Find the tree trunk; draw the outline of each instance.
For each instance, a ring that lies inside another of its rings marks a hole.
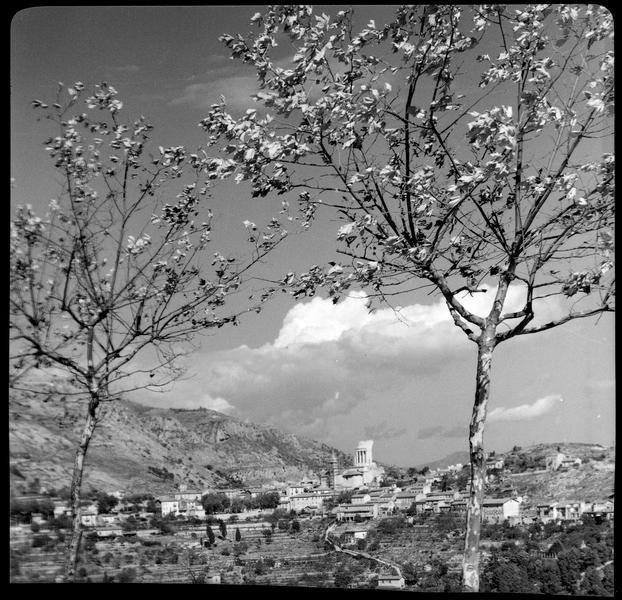
[[[88,408],[87,416],[81,437],[80,443],[75,456],[71,487],[72,529],[68,545],[65,568],[65,581],[71,582],[74,581],[82,533],[81,518],[81,489],[84,465],[84,461],[90,441],[96,425],[96,411],[99,404],[99,397],[92,394]]]
[[[463,565],[463,590],[469,592],[479,592],[479,566],[480,558],[479,547],[486,464],[483,442],[483,437],[487,407],[490,389],[490,371],[494,346],[494,337],[483,334],[478,346],[477,371],[476,392],[469,432],[470,463],[471,469],[471,482],[467,508],[467,523],[465,541]]]

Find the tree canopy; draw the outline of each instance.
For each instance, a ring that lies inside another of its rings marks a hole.
[[[537,4],[524,6],[484,5],[465,7],[456,5],[400,6],[387,23],[358,26],[353,9],[340,10],[334,15],[316,14],[310,5],[275,5],[252,17],[256,34],[221,36],[232,57],[254,67],[259,82],[254,105],[241,115],[231,113],[223,98],[200,123],[215,151],[226,154],[210,162],[211,176],[249,182],[254,197],[281,196],[283,212],[309,229],[321,208],[342,220],[334,235],[341,261],[286,275],[279,283],[300,299],[324,288],[336,303],[355,286],[366,288],[372,309],[376,300],[390,301],[399,294],[424,288],[441,294],[455,323],[478,348],[475,401],[469,432],[472,478],[468,509],[464,578],[467,589],[478,589],[478,542],[485,470],[483,435],[489,394],[492,355],[496,346],[515,336],[540,332],[573,320],[615,310],[615,282],[613,256],[614,192],[613,118],[614,86],[613,18],[605,7]],[[468,308],[472,295],[484,293],[490,304],[485,316]]]

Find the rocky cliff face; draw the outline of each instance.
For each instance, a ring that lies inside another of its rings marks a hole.
[[[128,401],[117,401],[105,405],[88,452],[84,483],[88,486],[107,491],[120,490],[157,493],[172,491],[176,483],[184,483],[191,489],[243,482],[248,485],[277,484],[302,478],[327,467],[333,448],[321,443],[282,432],[274,428],[250,423],[207,409],[186,410],[145,407]],[[73,457],[84,419],[85,403],[71,395],[38,396],[14,392],[9,401],[11,482],[16,491],[36,477],[45,486],[58,488],[70,484]],[[350,464],[350,457],[335,449],[342,465]]]

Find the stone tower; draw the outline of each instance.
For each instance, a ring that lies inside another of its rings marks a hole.
[[[329,476],[328,487],[334,490],[336,487],[336,480],[338,472],[338,459],[333,450],[331,458]]]

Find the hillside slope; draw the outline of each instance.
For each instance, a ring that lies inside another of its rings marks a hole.
[[[250,485],[295,480],[327,467],[332,451],[336,453],[342,466],[351,463],[350,457],[326,444],[285,433],[271,427],[253,424],[208,409],[188,410],[153,408],[122,400],[104,406],[101,420],[96,429],[87,456],[84,484],[107,491],[122,490],[133,492],[148,491],[155,493],[171,491],[177,483],[185,483],[191,489],[221,484],[234,485],[238,480]],[[74,453],[84,420],[85,404],[69,395],[36,396],[20,392],[11,394],[9,406],[11,481],[13,489],[18,490],[28,481],[38,478],[42,485],[58,488],[70,483]]]
[[[492,496],[503,495],[508,489],[514,489],[520,496],[527,496],[530,504],[546,501],[580,500],[605,501],[614,491],[615,467],[615,449],[611,447],[607,448],[598,444],[557,442],[536,444],[522,448],[518,447],[506,452],[497,452],[494,456],[504,460],[505,468],[501,476],[486,484],[486,494]],[[580,458],[582,462],[581,466],[564,471],[545,471],[546,457],[556,454],[558,450],[568,456]],[[469,457],[467,452],[455,452],[441,459],[427,464],[431,469],[442,468],[459,462],[468,466]]]
[[[531,504],[543,501],[585,500],[604,501],[614,492],[615,472],[615,451],[613,447],[606,448],[597,444],[577,443],[557,443],[555,444],[539,444],[500,455],[506,460],[506,464],[520,457],[532,462],[535,470],[509,474],[505,478],[505,482],[513,487],[519,495],[527,495]],[[546,457],[555,454],[558,450],[568,456],[580,458],[582,462],[580,467],[562,471],[544,471]]]

